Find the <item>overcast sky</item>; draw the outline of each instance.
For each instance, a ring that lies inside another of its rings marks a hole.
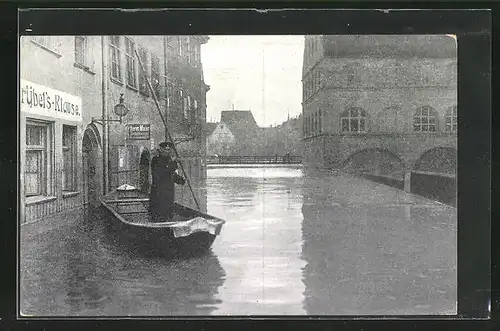
[[[201,53],[206,84],[210,85],[210,90],[207,94],[207,120],[219,121],[221,110],[231,110],[233,106],[235,110],[251,110],[259,126],[266,126],[280,124],[287,119],[288,113],[292,117],[301,113],[302,92],[301,77],[304,40],[304,36],[210,36],[208,43],[202,46]]]

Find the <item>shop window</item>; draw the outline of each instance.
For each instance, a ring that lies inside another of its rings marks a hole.
[[[140,93],[147,96],[149,93],[147,83],[146,72],[147,74],[147,50],[141,47],[139,47],[139,57],[145,70],[144,72],[142,69],[139,72],[139,89]]]
[[[77,190],[76,183],[76,127],[71,126],[63,125],[63,156],[62,179],[62,183],[63,191],[73,192]]]
[[[26,149],[25,176],[25,194],[27,197],[38,196],[44,196],[48,195],[50,167],[50,130],[49,132],[50,123],[40,122],[28,121],[26,125]]]
[[[125,37],[125,44],[126,66],[127,76],[127,85],[130,87],[137,88],[137,76],[136,74],[137,70],[135,50],[135,44],[132,39]]]
[[[452,133],[457,132],[457,119],[458,121],[457,112],[457,108],[458,107],[454,106],[448,109],[447,110],[445,116],[445,130],[446,132],[450,132]]]
[[[432,108],[427,106],[418,109],[415,113],[413,117],[413,128],[414,132],[436,132],[437,112]]]
[[[341,133],[362,133],[366,132],[366,122],[367,118],[366,113],[363,109],[359,108],[351,108],[343,112],[341,116]]]
[[[89,66],[88,62],[88,38],[84,36],[75,36],[74,40],[75,46],[75,63],[79,65],[84,67],[88,67]]]
[[[161,86],[160,77],[160,58],[153,54],[151,56],[151,81],[153,89],[155,92],[157,97],[159,98],[160,94],[160,84]]]
[[[110,39],[110,70],[110,77],[115,80],[119,82],[121,82],[121,75],[120,42],[120,36],[111,36]]]

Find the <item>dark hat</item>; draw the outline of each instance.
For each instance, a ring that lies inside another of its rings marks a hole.
[[[174,148],[174,144],[171,142],[162,142],[158,145],[161,147],[168,147],[173,149]]]

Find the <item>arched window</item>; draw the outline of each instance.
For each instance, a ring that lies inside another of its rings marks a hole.
[[[445,131],[448,132],[457,132],[457,108],[458,107],[455,106],[448,108],[445,115]]]
[[[385,133],[404,132],[404,118],[400,108],[396,106],[392,106],[384,109],[377,114],[376,121],[376,131],[381,133]]]
[[[413,128],[414,132],[435,132],[436,130],[437,116],[437,112],[431,107],[426,106],[418,109],[415,113],[413,117]]]
[[[361,133],[366,132],[366,113],[363,109],[359,108],[351,108],[343,112],[341,116],[341,133]]]

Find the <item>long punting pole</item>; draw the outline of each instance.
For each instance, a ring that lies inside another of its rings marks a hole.
[[[180,157],[176,148],[174,140],[172,138],[168,129],[166,120],[161,111],[157,97],[153,88],[146,73],[145,69],[138,53],[137,48],[135,52],[142,70],[145,74],[146,81],[149,88],[152,94],[155,103],[165,128],[165,134],[167,139],[171,141],[174,147],[174,151],[177,157],[180,161]],[[198,209],[200,212],[200,208],[189,179],[187,175],[181,161],[179,164],[190,189],[195,202]]]

